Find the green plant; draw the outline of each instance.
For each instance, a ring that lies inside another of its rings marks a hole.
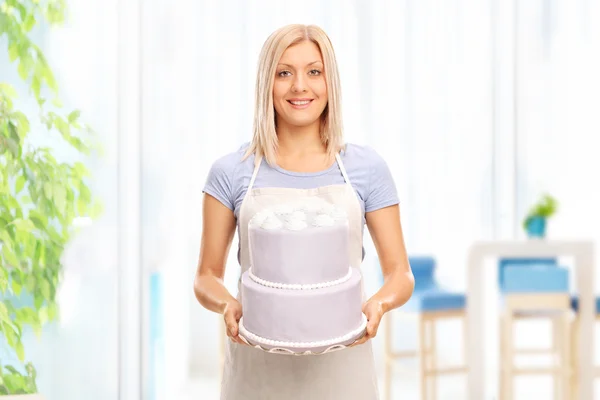
[[[556,213],[557,208],[558,204],[556,199],[548,194],[544,194],[540,200],[531,207],[523,222],[523,226],[526,230],[529,224],[534,218],[539,217],[546,219],[550,217]]]
[[[36,371],[31,363],[27,363],[25,367],[26,373],[22,373],[18,371],[13,367],[8,365],[4,367],[6,371],[0,370],[0,379],[2,383],[0,386],[0,395],[19,394],[27,393],[25,394],[37,393],[36,376]]]
[[[31,363],[25,363],[26,355],[22,340],[25,329],[32,329],[39,338],[45,324],[58,318],[56,295],[62,274],[61,256],[68,242],[76,232],[74,220],[80,217],[95,217],[100,211],[100,205],[92,195],[87,180],[90,173],[82,161],[65,162],[56,159],[53,147],[37,145],[31,134],[44,135],[44,142],[69,146],[78,160],[89,154],[93,148],[91,128],[80,123],[80,111],[64,112],[55,78],[41,50],[31,39],[32,28],[50,26],[64,22],[66,8],[63,0],[0,0],[0,44],[6,43],[10,63],[16,66],[26,97],[34,99],[37,109],[35,116],[40,118],[41,129],[31,127],[30,117],[18,109],[18,90],[8,82],[0,82],[0,342],[3,337],[8,345],[9,361],[17,363],[16,367],[0,362],[0,394],[32,393],[36,391],[36,371]]]

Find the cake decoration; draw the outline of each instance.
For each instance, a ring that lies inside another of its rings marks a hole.
[[[260,226],[263,224],[263,223],[267,218],[268,217],[273,214],[270,210],[264,210],[257,213],[253,216],[249,222],[249,225]]]
[[[277,289],[298,290],[311,290],[329,287],[341,284],[350,280],[352,276],[352,269],[353,268],[349,267],[347,275],[339,279],[331,281],[319,283],[311,284],[291,284],[272,282],[262,279],[258,277],[252,272],[251,266],[248,271],[249,277],[254,281],[260,285]]]
[[[320,208],[319,213],[322,214],[330,214],[330,216],[337,207],[330,203],[327,203]]]
[[[335,224],[335,220],[330,216],[326,214],[319,214],[314,218],[313,223],[314,226],[321,227],[333,226]]]
[[[296,218],[291,218],[286,221],[285,226],[286,229],[294,231],[299,231],[304,229],[308,227],[306,221]]]
[[[330,211],[329,215],[335,220],[338,221],[343,220],[347,220],[347,215],[346,211],[339,207],[335,207]]]
[[[243,316],[240,320],[239,325],[240,333],[252,341],[264,345],[283,348],[313,348],[326,347],[345,342],[357,337],[365,330],[367,323],[367,317],[363,314],[359,327],[343,336],[320,341],[304,342],[291,342],[268,339],[257,335],[247,330],[243,323]]]
[[[281,215],[290,214],[295,211],[293,205],[289,204],[283,204],[277,206],[273,208],[273,212],[278,215]]]
[[[281,220],[275,215],[268,215],[264,220],[260,226],[264,229],[271,230],[279,229],[283,227],[283,224]]]
[[[306,213],[297,209],[290,214],[287,215],[287,219],[296,219],[304,221],[306,221],[307,217]]]

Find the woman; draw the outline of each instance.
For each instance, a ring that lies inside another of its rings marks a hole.
[[[340,104],[340,85],[334,51],[327,35],[317,26],[291,25],[277,30],[266,41],[261,52],[257,79],[253,142],[219,159],[212,166],[204,189],[203,230],[198,269],[194,284],[195,296],[206,309],[223,314],[227,329],[228,341],[221,394],[221,400],[322,399],[367,400],[379,398],[370,338],[375,338],[383,313],[402,305],[410,298],[415,283],[408,263],[401,226],[396,188],[386,163],[372,149],[343,143]],[[362,242],[363,226],[367,225],[377,251],[385,281],[380,290],[363,304],[363,311],[368,320],[366,334],[347,349],[317,356],[286,356],[268,353],[245,345],[238,335],[238,324],[243,312],[240,299],[232,296],[222,283],[227,256],[237,225],[240,242],[238,258],[244,272],[249,266],[247,231],[250,217],[265,207],[265,201],[271,205],[298,196],[317,193],[313,188],[328,188],[328,195],[335,198],[336,205],[344,208],[351,221],[351,236],[359,239],[351,243],[352,264],[360,265],[364,257]]]

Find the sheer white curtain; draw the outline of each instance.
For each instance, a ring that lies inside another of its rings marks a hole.
[[[600,218],[594,207],[600,196],[594,177],[599,168],[594,145],[600,123],[594,111],[598,109],[600,28],[599,2],[591,0],[520,2],[518,11],[512,2],[493,0],[471,2],[463,0],[377,1],[310,0],[300,3],[274,1],[234,2],[148,0],[141,3],[141,37],[140,58],[140,115],[123,117],[138,118],[142,128],[142,190],[141,194],[143,283],[156,270],[163,277],[165,363],[160,378],[167,396],[174,396],[190,374],[217,378],[219,357],[218,316],[203,310],[192,296],[192,280],[196,265],[201,224],[201,189],[212,161],[250,139],[257,56],[264,41],[273,30],[288,23],[316,23],[325,29],[333,41],[342,77],[344,118],[347,141],[373,146],[388,162],[398,187],[407,246],[411,254],[433,254],[439,261],[441,282],[459,288],[465,285],[465,259],[469,243],[478,239],[523,237],[518,225],[530,203],[544,190],[557,196],[562,208],[550,227],[550,237],[600,237],[594,222]],[[113,33],[121,5],[72,0],[74,21],[64,33],[49,37],[50,58],[58,61],[59,76],[74,103],[85,104],[110,147],[108,162],[97,169],[108,177],[116,170],[118,97],[115,91],[119,73],[116,68],[119,40]],[[374,249],[366,236],[367,258],[364,268],[369,292],[379,285]],[[233,292],[239,267],[232,250],[225,279]],[[144,355],[142,369],[147,382],[152,371]],[[91,71],[102,79],[83,79],[82,71]],[[116,359],[101,358],[108,371]],[[98,249],[98,242],[86,242],[87,249]],[[450,345],[458,339],[452,332],[446,337]],[[147,345],[147,326],[141,328]],[[115,248],[104,254],[115,257]],[[380,340],[376,339],[378,361]]]
[[[517,184],[517,212],[522,216],[543,192],[548,192],[558,198],[560,210],[549,226],[550,237],[577,239],[587,237],[600,238],[599,226],[591,221],[600,221],[600,212],[596,206],[600,200],[600,189],[596,183],[600,164],[597,135],[600,130],[600,120],[597,112],[600,108],[600,77],[598,73],[600,69],[600,5],[598,1],[581,0],[572,2],[551,1],[547,2],[520,2],[516,12],[518,41],[517,56],[518,90],[516,96],[516,104],[518,111],[516,128],[517,142],[516,148],[518,177]]]

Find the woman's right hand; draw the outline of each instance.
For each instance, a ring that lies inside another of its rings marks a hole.
[[[245,344],[239,335],[239,321],[242,316],[242,305],[228,291],[223,282],[227,257],[236,230],[236,220],[233,212],[218,200],[210,195],[205,194],[203,208],[203,226],[198,269],[194,281],[194,292],[197,299],[206,309],[223,315],[227,335],[233,341],[240,344]]]
[[[239,322],[242,316],[242,307],[239,301],[232,299],[227,304],[225,308],[223,316],[226,328],[227,336],[234,342],[239,344],[246,345],[246,343],[240,338],[239,333]]]

